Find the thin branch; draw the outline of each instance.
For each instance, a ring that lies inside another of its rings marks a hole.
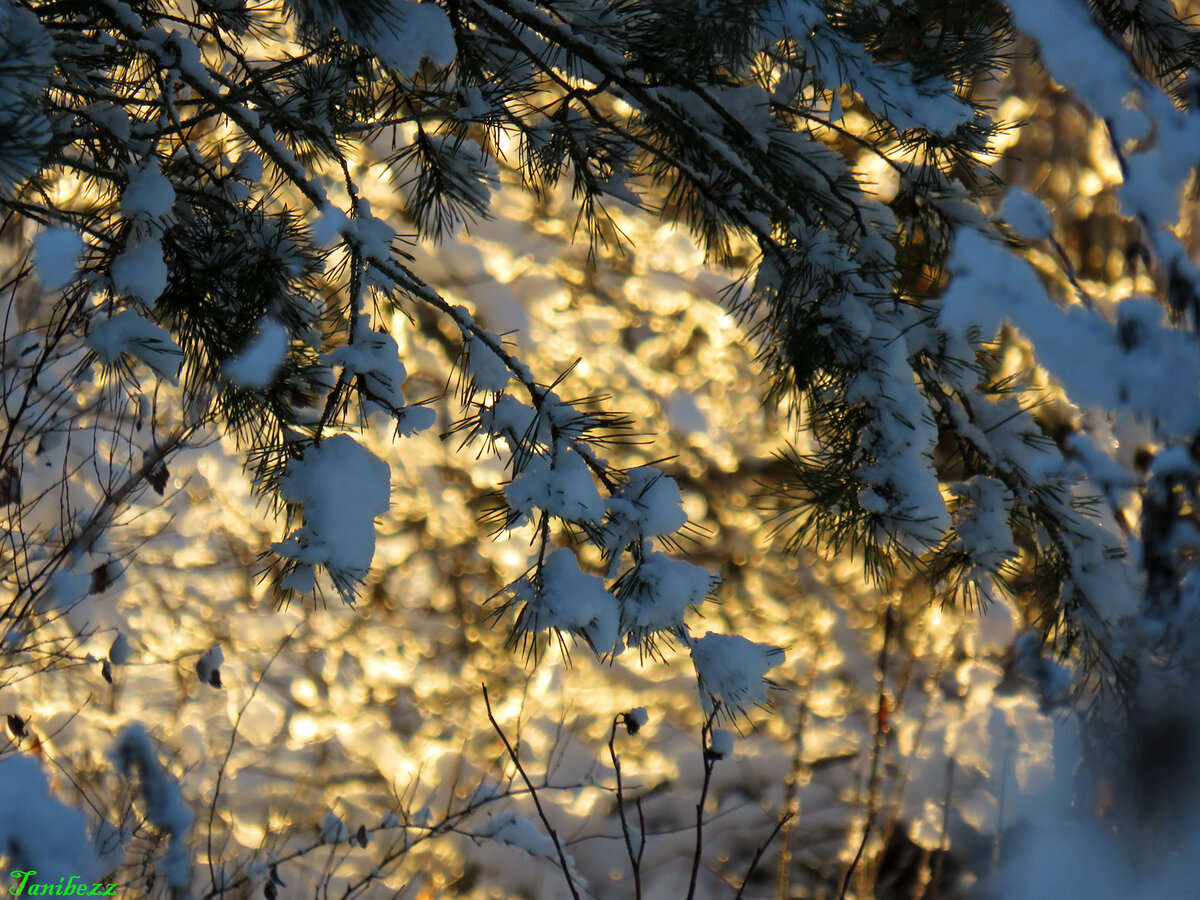
[[[615,773],[617,806],[619,814],[625,846],[630,860],[634,883],[636,900],[641,900],[642,894],[640,863],[645,844],[645,831],[639,832],[638,850],[635,852],[624,806],[623,786],[619,756],[615,748],[615,741],[617,726],[625,721],[626,714],[622,713],[615,717],[610,732],[608,747]],[[639,820],[641,816],[640,797],[638,802]]]
[[[703,756],[704,774],[700,797],[696,807],[696,837],[689,882],[687,900],[693,900],[696,891],[703,844],[703,813],[717,757],[711,750],[711,738],[713,730],[713,723],[721,705],[718,699],[704,722],[701,733],[701,741]]]
[[[551,824],[543,808],[534,786],[527,774],[514,749],[493,714],[487,687],[483,685],[482,690],[489,721],[501,740],[511,761],[529,790],[538,814],[554,845],[559,859],[559,863],[572,897],[576,900],[580,900],[580,896],[576,887],[566,855],[556,831]]]
[[[864,853],[872,828],[872,822],[868,821],[866,825],[855,857],[847,871],[845,876],[839,893],[838,900],[845,900],[851,881]]]
[[[209,812],[207,826],[207,851],[210,879],[217,896],[224,896],[225,888],[217,888],[213,856],[213,825],[224,774],[234,747],[241,722],[248,708],[255,698],[264,678],[274,662],[307,620],[303,620],[286,634],[272,655],[258,674],[248,697],[240,709],[233,724],[227,748],[218,770],[212,798],[209,804]]]
[[[793,813],[788,810],[779,818],[766,840],[758,847],[736,894],[733,900],[741,900],[752,875],[766,850],[783,828],[793,817]]]

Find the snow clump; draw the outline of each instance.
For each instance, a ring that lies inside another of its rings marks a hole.
[[[564,447],[551,458],[536,456],[516,479],[504,488],[505,499],[512,509],[527,516],[536,508],[569,521],[597,523],[604,517],[605,505],[596,487],[586,462],[580,454]]]
[[[161,242],[156,238],[151,237],[130,242],[121,254],[112,261],[110,271],[113,289],[116,295],[135,299],[151,307],[165,291],[168,283],[168,269],[164,258]]]
[[[139,167],[128,170],[128,184],[121,197],[121,211],[126,218],[136,221],[160,223],[169,218],[175,199],[175,191],[170,181],[151,159]]]
[[[54,227],[41,232],[33,239],[34,261],[41,287],[47,291],[57,291],[67,286],[74,278],[79,260],[86,246],[81,236],[75,229],[67,227]]]
[[[115,365],[123,354],[129,354],[143,362],[160,377],[174,380],[182,362],[182,351],[166,330],[148,321],[129,309],[94,324],[86,340],[87,346],[94,351],[103,365]]]
[[[290,335],[285,326],[273,319],[264,319],[259,324],[257,334],[250,340],[242,351],[226,363],[223,368],[224,375],[241,388],[264,390],[274,382],[286,355]]]
[[[675,481],[654,467],[638,467],[627,472],[627,483],[607,502],[608,514],[606,546],[612,550],[622,549],[637,540],[670,534],[680,529],[688,520],[683,510],[680,491]]]
[[[279,486],[284,500],[303,507],[304,525],[284,541],[272,545],[275,552],[304,566],[325,565],[344,602],[353,603],[355,584],[365,578],[374,555],[376,538],[374,520],[388,511],[390,500],[390,470],[387,464],[347,435],[338,434],[306,449],[303,456],[290,461]]]
[[[180,785],[158,760],[149,735],[139,723],[133,723],[125,728],[119,736],[114,755],[121,770],[128,776],[137,775],[142,803],[146,818],[155,829],[169,835],[168,849],[159,862],[158,868],[170,887],[182,890],[189,886],[190,855],[186,846],[193,820],[193,814],[184,801]]]
[[[731,755],[734,749],[735,741],[733,733],[726,729],[716,727],[711,734],[709,746],[709,753],[713,759],[723,759]]]
[[[712,712],[719,702],[727,715],[746,714],[751,706],[766,704],[768,683],[765,679],[766,672],[784,661],[784,651],[779,647],[753,642],[741,636],[715,633],[711,632],[693,642],[691,652],[701,691],[701,699],[706,712]]]
[[[630,646],[637,646],[650,635],[667,630],[683,633],[685,615],[689,607],[699,607],[720,582],[704,568],[682,560],[676,560],[656,551],[646,555],[640,564],[620,579],[617,591],[621,607],[621,631],[629,634]]]
[[[550,628],[568,631],[585,640],[598,655],[616,652],[618,642],[618,614],[616,598],[605,588],[601,578],[581,571],[574,553],[569,548],[558,548],[544,561],[536,584],[529,578],[522,579],[513,588],[515,600],[524,602],[515,628],[518,634],[537,634]]]
[[[1053,220],[1045,207],[1037,197],[1022,188],[1015,187],[1010,189],[1005,199],[1000,216],[1023,238],[1028,241],[1036,241],[1043,240],[1052,234],[1054,225]]]

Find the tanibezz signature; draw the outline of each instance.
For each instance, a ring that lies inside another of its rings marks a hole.
[[[55,883],[31,881],[37,874],[37,870],[13,870],[8,874],[18,881],[6,892],[14,896],[76,896],[99,895],[115,895],[118,886],[114,884],[106,884],[98,882],[91,883],[81,880],[78,876],[72,875],[68,878],[61,878]]]

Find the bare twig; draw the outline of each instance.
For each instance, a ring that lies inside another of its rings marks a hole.
[[[558,855],[560,867],[563,873],[572,897],[576,900],[580,900],[580,896],[576,887],[566,855],[556,831],[551,824],[541,804],[534,786],[521,763],[517,754],[493,714],[487,687],[483,685],[482,690],[489,722],[500,738],[510,758],[529,791],[540,819],[551,839]]]
[[[951,795],[953,787],[955,768],[955,761],[948,753],[946,761],[946,771],[941,828],[937,855],[934,859],[931,876],[932,883],[931,890],[931,900],[939,900],[941,893],[942,871],[948,845],[948,835],[951,806]]]
[[[613,719],[608,746],[615,773],[617,806],[619,814],[625,846],[630,860],[634,884],[636,900],[641,900],[642,895],[640,863],[645,844],[644,830],[639,831],[638,849],[635,853],[624,805],[623,787],[620,762],[615,746],[616,727],[625,721],[626,713],[621,713]],[[639,797],[638,803],[639,821],[641,818],[641,806]]]
[[[872,822],[868,821],[865,826],[862,838],[859,845],[856,855],[845,875],[839,895],[838,900],[845,900],[849,886],[866,848],[872,828]]]
[[[884,635],[878,658],[876,712],[874,718],[873,748],[867,787],[866,820],[863,837],[855,858],[849,869],[842,890],[843,897],[848,887],[850,875],[855,871],[865,851],[868,837],[874,825],[879,812],[879,798],[882,774],[882,761],[888,738],[892,705],[887,689],[889,653],[892,641],[898,626],[897,611],[894,603],[888,605],[884,614]]]
[[[799,791],[802,771],[805,767],[804,758],[804,737],[809,709],[809,699],[816,677],[823,647],[823,638],[818,638],[803,682],[797,686],[795,693],[800,698],[794,731],[792,758],[786,783],[783,816],[780,820],[781,834],[781,845],[778,856],[776,871],[776,900],[785,900],[789,896],[791,867],[791,837],[800,812]]]
[[[736,894],[733,900],[740,900],[754,871],[766,850],[779,832],[794,817],[790,811],[785,811],[779,819],[766,839],[758,848],[751,862]]]
[[[710,744],[713,728],[713,723],[720,707],[718,700],[702,726],[701,737],[703,756],[704,774],[700,798],[696,806],[696,839],[692,862],[687,900],[693,900],[696,890],[703,843],[703,813],[717,756],[712,753]]]
[[[223,896],[226,891],[225,887],[217,888],[213,858],[213,825],[224,774],[235,744],[240,725],[247,710],[255,698],[264,678],[272,665],[305,622],[303,619],[298,625],[286,634],[275,651],[258,674],[249,695],[239,711],[232,728],[227,748],[218,770],[212,798],[210,802],[207,826],[207,850],[209,873],[214,893],[218,896]]]

